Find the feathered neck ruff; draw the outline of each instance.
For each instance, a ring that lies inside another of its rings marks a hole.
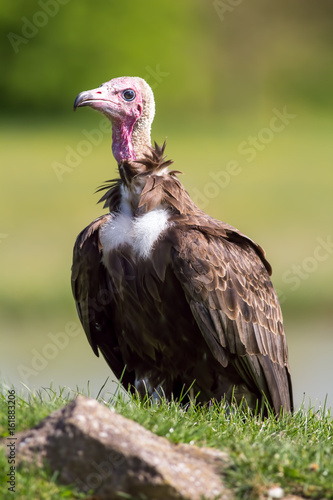
[[[171,160],[167,160],[164,154],[166,142],[160,147],[155,141],[154,147],[150,147],[149,153],[144,155],[143,159],[132,161],[124,160],[118,165],[120,178],[106,181],[96,192],[107,190],[99,201],[104,203],[104,208],[109,208],[110,211],[119,210],[122,198],[126,192],[127,201],[131,206],[134,217],[135,216],[146,213],[158,207],[166,207],[180,214],[188,212],[189,205],[193,204],[188,194],[176,176],[182,172],[175,170],[169,170],[168,167],[174,162]]]

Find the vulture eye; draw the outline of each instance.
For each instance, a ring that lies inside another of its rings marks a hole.
[[[133,101],[136,95],[134,90],[130,89],[127,89],[122,92],[122,94],[123,98],[127,101]]]

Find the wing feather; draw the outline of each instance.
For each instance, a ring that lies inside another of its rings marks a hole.
[[[227,231],[220,231],[224,236],[204,234],[203,229],[190,229],[186,227],[179,229],[179,236],[172,260],[174,271],[182,285],[196,321],[214,357],[225,367],[232,364],[248,386],[260,394],[264,393],[277,412],[283,407],[288,410],[292,408],[292,395],[288,363],[288,356],[281,311],[275,291],[269,277],[270,267],[265,259],[261,248],[238,232],[234,235],[229,225]]]
[[[134,374],[126,370],[120,350],[117,338],[117,326],[112,315],[115,289],[115,284],[111,282],[110,278],[101,260],[102,255],[100,246],[98,229],[113,216],[109,214],[98,218],[79,234],[74,247],[72,273],[72,289],[79,317],[89,342],[94,352],[99,357],[99,349],[118,379],[122,376],[122,383],[126,387],[134,385]],[[114,262],[116,271],[114,276],[120,276],[123,271]]]

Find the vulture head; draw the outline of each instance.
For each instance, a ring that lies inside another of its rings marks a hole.
[[[119,77],[111,80],[92,90],[81,92],[76,98],[74,104],[74,110],[79,107],[88,106],[101,112],[112,122],[112,151],[118,163],[127,160],[136,160],[143,157],[151,145],[150,135],[151,127],[155,112],[154,94],[146,81],[138,77]]]

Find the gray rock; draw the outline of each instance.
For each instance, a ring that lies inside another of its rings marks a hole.
[[[136,498],[160,499],[167,500],[176,499],[201,500],[202,498],[227,500],[233,497],[224,486],[222,480],[223,469],[229,461],[227,455],[219,450],[186,445],[174,445],[166,439],[155,435],[138,424],[125,418],[94,400],[79,396],[65,407],[51,414],[36,427],[17,435],[17,457],[19,461],[36,461],[41,466],[45,460],[51,469],[59,472],[59,480],[65,484],[74,484],[82,491],[87,492],[92,490],[97,498],[110,499],[125,498],[118,493],[125,493]]]

